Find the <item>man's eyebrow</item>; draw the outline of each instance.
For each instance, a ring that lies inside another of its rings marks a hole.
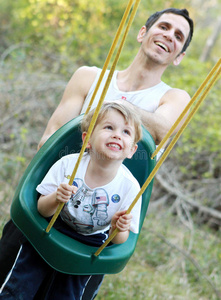
[[[173,26],[172,25],[172,24],[166,21],[163,21],[158,24],[161,25],[163,24],[169,27]],[[180,29],[176,29],[176,33],[177,31],[185,40],[185,35],[184,34]]]

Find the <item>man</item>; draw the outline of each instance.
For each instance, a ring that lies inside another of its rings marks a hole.
[[[141,28],[138,34],[137,39],[141,46],[132,64],[125,70],[118,72],[117,79],[117,88],[121,91],[127,93],[140,91],[155,87],[161,82],[161,78],[168,65],[172,64],[178,65],[184,57],[186,48],[191,40],[193,29],[192,21],[184,12],[189,13],[184,10],[168,9],[163,14],[159,13],[149,19],[151,22],[147,21],[146,25]],[[59,128],[64,124],[81,113],[85,99],[96,76],[98,71],[96,67],[80,67],[74,74],[69,82],[62,98],[61,102],[50,119],[45,132],[40,142],[39,147]],[[152,113],[139,109],[145,127],[149,130],[157,144],[160,142],[182,111],[190,99],[189,95],[185,91],[176,89],[170,89],[161,98],[157,109]]]
[[[104,100],[117,99],[121,98],[127,100],[128,105],[133,105],[139,114],[144,125],[151,134],[155,141],[156,145],[160,142],[184,109],[190,99],[189,95],[184,91],[170,87],[161,81],[161,77],[168,66],[172,63],[176,66],[182,61],[193,34],[193,22],[189,17],[188,11],[171,8],[156,13],[152,15],[138,33],[137,40],[141,45],[137,54],[130,66],[124,70],[115,72],[107,94]],[[101,70],[95,67],[81,67],[74,73],[67,86],[61,101],[49,121],[38,148],[42,146],[51,135],[63,125],[85,111],[98,79]],[[1,272],[0,285],[2,283],[15,258],[19,245],[18,241],[21,235],[10,220],[6,225],[2,239],[0,242],[0,266]],[[97,288],[103,277],[98,275],[92,278],[91,282],[85,292],[83,299],[94,299]],[[95,106],[99,99],[100,90],[92,106]],[[101,87],[104,85],[104,79]],[[105,75],[107,78],[108,71]]]

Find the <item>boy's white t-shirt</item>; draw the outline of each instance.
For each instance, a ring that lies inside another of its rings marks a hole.
[[[139,191],[140,187],[138,182],[128,169],[122,163],[114,179],[109,183],[100,187],[92,189],[85,184],[84,179],[88,164],[90,160],[90,154],[85,153],[82,158],[75,177],[73,184],[78,187],[77,193],[71,197],[67,204],[65,204],[60,214],[61,218],[76,231],[81,234],[86,235],[96,234],[105,231],[109,229],[112,216],[118,211],[126,210],[130,205]],[[68,183],[78,158],[78,154],[70,154],[62,158],[55,163],[48,172],[42,182],[37,187],[38,192],[43,195],[47,195],[56,191],[61,182]],[[139,221],[141,205],[141,197],[131,212],[133,217],[131,224],[130,230],[135,233],[139,233]]]

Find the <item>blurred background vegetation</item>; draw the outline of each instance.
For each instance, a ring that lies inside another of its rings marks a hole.
[[[117,275],[107,276],[97,298],[102,299],[204,299],[221,299],[221,234],[221,153],[220,149],[221,133],[220,127],[221,121],[220,83],[219,79],[190,123],[170,155],[156,176],[149,211],[134,255],[123,272]],[[0,0],[0,139],[1,144],[0,163],[0,223],[1,229],[9,217],[10,206],[16,186],[26,167],[35,154],[38,142],[50,117],[60,100],[65,87],[72,74],[79,66],[86,65],[102,67],[127,3],[126,0],[28,0],[6,1]],[[221,0],[204,1],[200,0],[151,0],[141,2],[118,64],[117,69],[123,69],[129,65],[137,52],[139,45],[136,41],[136,35],[150,14],[168,7],[187,8],[195,22],[195,30],[193,40],[181,65],[176,68],[171,66],[162,79],[171,86],[184,89],[192,96],[220,57],[221,39]]]

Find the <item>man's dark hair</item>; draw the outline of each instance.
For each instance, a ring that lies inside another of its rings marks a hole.
[[[190,28],[190,32],[181,52],[182,53],[186,50],[190,43],[192,39],[194,26],[193,21],[189,16],[189,12],[185,9],[167,8],[169,9],[167,9],[157,12],[150,16],[146,22],[145,27],[146,25],[146,31],[148,31],[152,26],[163,14],[170,13],[182,16],[186,19],[189,24]]]

